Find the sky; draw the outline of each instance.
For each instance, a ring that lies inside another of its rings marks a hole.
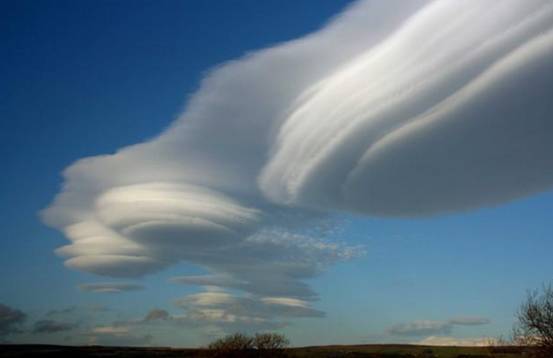
[[[528,291],[552,280],[553,148],[553,103],[553,5],[545,0],[465,1],[390,0],[338,1],[65,1],[47,2],[23,0],[1,2],[0,146],[2,155],[0,226],[0,342],[196,347],[229,332],[277,331],[286,334],[294,345],[383,343],[387,342],[474,345],[510,333],[518,307]]]

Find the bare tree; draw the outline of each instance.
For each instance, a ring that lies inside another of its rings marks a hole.
[[[236,333],[217,339],[208,345],[207,355],[213,357],[238,357],[242,358],[249,357],[282,357],[286,356],[286,349],[289,344],[288,339],[283,335],[275,333],[270,333],[256,334],[252,337],[241,333]]]
[[[213,357],[239,357],[254,356],[253,354],[254,346],[253,342],[253,338],[241,333],[235,333],[216,340],[210,343],[207,347]]]
[[[550,285],[544,286],[541,292],[537,291],[529,292],[525,302],[520,307],[517,316],[518,321],[514,329],[514,339],[516,343],[533,348],[532,352],[538,357],[553,357],[553,287]]]
[[[265,333],[261,334],[257,333],[253,339],[255,348],[256,348],[261,356],[273,357],[284,356],[285,354],[285,350],[289,345],[289,341],[284,335],[275,333]]]

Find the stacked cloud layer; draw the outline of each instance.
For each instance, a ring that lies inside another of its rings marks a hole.
[[[334,263],[354,256],[354,249],[317,238],[330,214],[337,212],[353,212],[384,216],[410,216],[436,214],[498,204],[550,188],[553,184],[553,43],[553,4],[547,0],[480,0],[476,1],[371,0],[359,2],[316,33],[220,66],[203,80],[200,90],[192,97],[184,114],[166,131],[151,141],[122,149],[115,154],[83,159],[66,169],[64,189],[43,213],[44,221],[63,232],[72,243],[57,250],[69,267],[111,277],[138,277],[185,260],[209,270],[210,275],[175,278],[177,282],[245,291],[264,310],[259,318],[266,319],[265,307],[280,307],[285,302],[297,302],[293,312],[313,317],[307,302],[317,297],[304,282]],[[308,227],[322,228],[309,236],[303,232]],[[190,299],[182,302],[197,307]]]

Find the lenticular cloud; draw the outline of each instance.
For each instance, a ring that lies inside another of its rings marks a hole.
[[[357,3],[315,34],[255,53],[217,68],[203,80],[200,90],[191,98],[184,113],[169,129],[151,141],[125,148],[114,154],[79,160],[64,172],[64,189],[42,215],[48,224],[63,231],[71,243],[57,250],[69,267],[111,277],[138,277],[184,260],[207,269],[209,275],[177,278],[176,282],[242,290],[260,302],[307,302],[317,297],[303,281],[318,274],[331,264],[355,256],[353,248],[320,239],[333,212],[355,212],[369,215],[402,217],[436,214],[494,205],[551,188],[553,181],[553,6],[550,0],[475,0],[471,1],[371,0]]]
[[[553,3],[546,1],[439,1],[424,7],[384,41],[364,52],[312,86],[304,97],[295,104],[279,130],[273,152],[260,178],[264,193],[273,200],[294,205],[327,206],[377,215],[411,216],[453,211],[498,203],[547,188],[553,183],[553,159],[552,122],[553,68]]]

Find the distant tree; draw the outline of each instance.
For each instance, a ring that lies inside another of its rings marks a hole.
[[[207,348],[209,356],[214,357],[284,357],[286,353],[285,348],[289,346],[289,341],[284,335],[273,333],[256,334],[252,337],[241,333],[235,333],[218,339],[210,343]]]
[[[235,333],[218,339],[210,343],[207,347],[213,357],[238,357],[253,356],[254,345],[253,344],[253,338],[241,333]]]
[[[275,333],[264,333],[262,334],[256,334],[253,340],[254,341],[254,345],[258,352],[260,356],[267,357],[285,356],[285,350],[289,345],[289,341],[284,335]]]
[[[515,342],[520,345],[532,347],[532,351],[528,353],[541,358],[549,358],[553,357],[553,287],[550,285],[544,286],[541,292],[537,291],[529,292],[525,302],[520,307],[517,316],[517,324],[515,325],[513,337]]]

